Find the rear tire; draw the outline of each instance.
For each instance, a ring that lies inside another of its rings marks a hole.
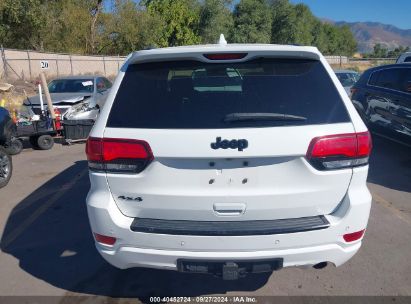
[[[12,175],[12,169],[13,169],[11,156],[9,155],[3,147],[0,147],[0,188],[5,187],[8,183]]]
[[[38,136],[31,136],[30,138],[29,136],[29,141],[33,149],[39,149],[37,142],[38,138]]]
[[[15,138],[13,139],[12,139],[11,143],[5,147],[6,152],[10,155],[15,155],[19,154],[22,151],[23,147],[23,142],[20,140]]]
[[[37,145],[39,149],[44,150],[48,150],[52,148],[54,144],[54,140],[52,136],[48,135],[42,135],[38,137],[37,141]]]

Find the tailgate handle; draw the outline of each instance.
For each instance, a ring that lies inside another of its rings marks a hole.
[[[214,203],[213,208],[215,214],[219,216],[238,216],[244,214],[244,213],[246,209],[246,204],[242,203]]]

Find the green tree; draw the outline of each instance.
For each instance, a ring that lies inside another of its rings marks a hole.
[[[339,54],[340,50],[339,49],[339,35],[338,28],[335,26],[331,24],[327,23],[323,23],[323,30],[327,39],[327,43],[323,51],[325,55],[332,55]]]
[[[304,45],[316,45],[318,49],[325,54],[334,54],[351,56],[356,50],[357,44],[348,26],[338,27],[328,23],[323,22],[314,16],[308,6],[301,4],[293,5],[287,0],[271,0],[272,20],[272,30],[271,43],[277,43],[288,44],[292,43]]]
[[[386,58],[388,50],[385,48],[379,43],[378,43],[374,45],[373,49],[373,53],[370,54],[370,57],[375,58]]]
[[[338,46],[339,52],[335,53],[339,55],[351,56],[356,52],[357,48],[357,43],[349,27],[347,26],[343,26],[338,28],[339,33],[338,36]]]
[[[137,0],[111,0],[112,8],[105,12],[103,3],[110,0],[0,0],[0,40],[3,45],[10,48],[30,49],[87,54],[126,54],[132,51],[153,46],[161,47],[216,42],[220,33],[227,34],[228,42],[253,43],[270,43],[316,45],[324,54],[351,55],[356,51],[356,42],[348,26],[340,27],[322,22],[313,16],[309,8],[303,4],[292,5],[289,0],[239,0],[232,13],[230,8],[234,0],[142,0],[137,4]],[[378,57],[396,57],[407,49],[402,46],[390,51],[377,44],[371,56]]]
[[[267,1],[263,0],[241,0],[236,6],[234,10],[234,27],[231,36],[232,42],[243,43],[270,43],[271,39],[271,24],[272,18]]]
[[[392,50],[388,51],[387,56],[387,58],[395,58],[399,57],[402,53],[410,51],[410,47],[399,46]]]
[[[142,4],[145,4],[150,15],[154,17],[158,17],[162,23],[162,30],[156,38],[156,44],[161,47],[198,44],[201,40],[198,34],[199,16],[199,10],[200,8],[197,2],[189,0],[152,0],[148,1],[143,1]]]
[[[328,39],[324,24],[320,20],[316,19],[314,22],[312,30],[313,40],[312,45],[317,47],[322,53],[326,53],[328,50],[327,51],[328,45]]]
[[[288,0],[276,0],[271,3],[272,18],[271,35],[271,43],[280,44],[288,44],[296,42],[296,30],[297,32],[296,23],[296,13],[292,4],[290,4]]]
[[[53,8],[59,13],[54,17],[56,21],[51,21],[49,17],[49,22],[53,22],[55,24],[50,24],[50,28],[54,29],[49,33],[51,34],[45,33],[47,44],[47,49],[53,49],[56,51],[60,51],[84,54],[91,53],[90,42],[90,38],[91,19],[88,10],[87,4],[79,0],[67,0],[63,2],[57,3],[57,7]]]
[[[157,17],[151,16],[146,10],[142,10],[133,0],[117,0],[113,7],[110,17],[105,24],[105,31],[107,36],[104,43],[100,48],[99,53],[119,54],[127,54],[134,51],[156,45],[156,37],[161,36],[162,25],[161,20]]]
[[[312,45],[314,40],[313,29],[316,19],[311,12],[308,6],[300,3],[294,7],[295,13],[295,21],[296,23],[294,35],[295,37],[294,43],[305,45]]]
[[[216,43],[220,34],[222,33],[228,35],[232,31],[233,23],[233,18],[230,10],[228,6],[233,2],[230,0],[205,0],[201,8],[200,14],[199,33],[201,37],[201,43]]]
[[[43,9],[44,1],[38,0],[2,0],[0,5],[1,9],[0,16],[0,39],[5,46],[12,48],[17,48],[43,50],[43,41],[41,35],[42,30],[44,29],[46,17],[46,13]]]

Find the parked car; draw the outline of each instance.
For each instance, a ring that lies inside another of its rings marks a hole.
[[[406,63],[411,63],[411,52],[406,52],[402,54],[398,57],[398,58],[396,62],[397,64]]]
[[[270,272],[284,267],[307,266],[322,268],[329,263],[339,267],[359,250],[370,212],[371,196],[366,185],[371,139],[367,129],[331,68],[320,52],[313,47],[270,45],[231,45],[222,43],[216,45],[180,47],[139,51],[132,54],[125,63],[115,81],[115,87],[91,132],[86,146],[91,184],[87,200],[89,218],[98,251],[110,263],[118,268],[145,267],[177,270],[183,272],[211,273],[227,279],[236,279],[250,272]]]
[[[364,72],[360,79],[352,88],[352,100],[354,104],[364,121],[373,132],[407,144],[411,144],[411,65],[407,64],[393,64],[372,68]]]
[[[348,95],[350,95],[350,91],[352,86],[357,82],[360,77],[360,75],[358,72],[351,70],[336,70],[335,73],[337,76],[337,77],[343,86]]]
[[[15,126],[11,119],[8,111],[4,108],[0,106],[0,188],[5,187],[8,183],[11,177],[13,168],[12,163],[12,158],[4,147],[8,146],[10,144],[12,136],[15,131]]]
[[[108,79],[102,76],[88,75],[83,75],[81,76],[75,76],[63,77],[52,80],[48,85],[49,90],[53,105],[58,108],[64,119],[76,120],[81,119],[91,119],[95,120],[99,114],[101,108],[104,106],[107,96],[112,84]],[[35,113],[40,115],[40,97],[39,95],[31,97],[26,101],[26,105],[32,105]],[[44,105],[46,105],[46,100],[44,94],[43,97]]]

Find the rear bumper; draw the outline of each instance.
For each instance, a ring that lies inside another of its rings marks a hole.
[[[117,241],[112,247],[96,243],[97,251],[111,264],[122,269],[134,267],[143,267],[178,270],[178,260],[187,259],[210,261],[226,261],[245,260],[254,261],[277,258],[283,259],[283,267],[302,266],[309,266],[324,262],[329,262],[337,266],[344,264],[357,252],[361,245],[361,240],[350,243],[344,242],[343,235],[365,229],[367,225],[371,204],[371,196],[366,186],[367,167],[355,169],[348,192],[334,212],[325,216],[330,225],[325,229],[291,233],[283,233],[267,235],[215,236],[180,235],[140,232],[131,231],[131,227],[134,219],[121,214],[108,189],[105,178],[98,178],[94,175],[91,181],[92,186],[87,199],[87,207],[92,231],[104,235],[117,237]]]
[[[344,248],[336,244],[290,249],[264,251],[214,252],[204,251],[200,252],[147,249],[126,246],[122,246],[115,250],[108,249],[103,246],[96,244],[97,249],[105,260],[114,266],[122,269],[134,267],[145,267],[163,269],[177,270],[178,265],[177,261],[181,259],[189,260],[220,261],[234,261],[238,260],[247,261],[258,261],[268,259],[279,258],[283,258],[283,267],[308,266],[317,264],[325,261],[330,262],[337,266],[344,264],[347,261],[357,252],[361,245],[361,241],[351,246]]]

